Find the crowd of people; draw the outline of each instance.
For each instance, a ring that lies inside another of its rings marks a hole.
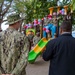
[[[26,75],[26,70],[25,70],[27,65],[28,59],[28,54],[31,49],[31,45],[33,41],[34,46],[36,45],[41,38],[39,37],[39,33],[36,33],[36,36],[34,36],[32,35],[32,31],[30,31],[31,33],[30,35],[26,36],[23,34],[19,32],[18,31],[18,30],[20,27],[22,23],[23,19],[17,14],[12,14],[7,17],[9,25],[9,29],[8,27],[5,31],[0,32],[0,75]],[[49,74],[50,75],[75,75],[75,38],[73,38],[71,34],[72,32],[72,25],[70,21],[66,20],[65,20],[61,23],[60,30],[60,34],[59,36],[55,38],[50,40],[47,45],[46,48],[46,49],[43,53],[42,58],[46,61],[50,61]]]

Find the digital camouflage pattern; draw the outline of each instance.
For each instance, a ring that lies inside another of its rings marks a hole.
[[[27,56],[28,58],[29,47],[29,43],[28,38],[24,36],[24,35],[12,28],[8,28],[8,29],[0,33],[0,57],[1,65],[4,70],[6,74],[19,75],[26,75],[26,73],[25,69],[27,65],[27,58],[28,60]],[[1,72],[0,74],[1,75]]]

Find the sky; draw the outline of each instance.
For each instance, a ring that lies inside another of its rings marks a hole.
[[[10,25],[5,25],[6,22],[4,22],[3,24],[2,22],[1,28],[3,31],[7,29],[9,26]]]

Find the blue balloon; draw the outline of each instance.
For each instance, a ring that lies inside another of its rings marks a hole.
[[[41,19],[38,19],[38,22],[41,22]]]
[[[64,12],[64,9],[62,9],[62,12]]]

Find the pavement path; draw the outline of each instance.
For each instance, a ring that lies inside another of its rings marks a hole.
[[[40,55],[33,64],[28,63],[26,70],[27,75],[48,75],[49,66],[49,62],[44,61]]]

